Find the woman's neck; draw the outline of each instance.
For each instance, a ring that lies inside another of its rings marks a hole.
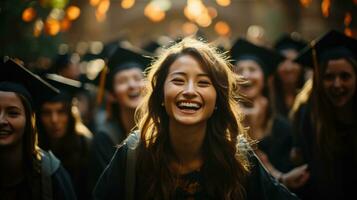
[[[122,125],[127,136],[129,134],[132,129],[135,125],[134,115],[135,113],[135,109],[129,108],[121,108],[120,111],[119,116],[120,114],[119,118]]]
[[[17,145],[12,147],[6,148],[1,147],[0,152],[0,186],[10,186],[15,184],[19,182],[23,179],[24,173],[24,166],[22,144]]]
[[[206,122],[190,126],[180,124],[173,122],[169,125],[170,136],[170,140],[173,151],[176,157],[176,161],[172,163],[172,168],[180,174],[183,174],[194,170],[200,168],[203,163],[202,152],[202,147],[206,132],[206,127],[207,123]]]

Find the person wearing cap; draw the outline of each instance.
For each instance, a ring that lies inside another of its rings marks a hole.
[[[94,191],[94,199],[221,199],[273,199],[277,200],[282,199],[298,199],[267,173],[250,147],[245,129],[241,123],[242,114],[234,99],[235,93],[235,84],[241,80],[232,73],[229,62],[211,45],[191,38],[187,38],[169,48],[152,64],[148,77],[147,89],[143,101],[140,105],[137,112],[138,130],[132,132],[125,141],[116,151],[111,161],[101,176]]]
[[[58,74],[67,78],[77,80],[79,79],[81,74],[79,66],[79,56],[76,54],[70,53],[66,53],[64,54],[59,54],[55,57],[52,65],[50,69],[50,72]]]
[[[307,166],[302,166],[293,169],[292,163],[290,161],[290,154],[292,142],[292,131],[291,126],[287,120],[272,110],[270,103],[268,92],[263,90],[267,90],[267,80],[273,73],[278,65],[284,58],[275,52],[253,44],[244,39],[238,39],[234,44],[230,51],[234,66],[233,69],[237,74],[242,76],[248,81],[240,89],[246,99],[245,101],[240,101],[245,117],[245,125],[249,127],[249,134],[252,139],[258,141],[257,146],[256,153],[273,176],[290,188],[294,188],[307,181],[308,174],[303,171]]]
[[[297,63],[293,61],[296,57],[301,49],[306,46],[306,42],[296,35],[292,34],[284,34],[278,39],[274,45],[274,50],[278,52],[287,59],[278,64],[276,72],[274,75],[272,86],[272,93],[273,93],[271,98],[273,106],[276,112],[283,116],[287,118],[290,110],[294,102],[296,96],[299,91],[302,87],[305,81],[305,77],[304,68]]]
[[[60,161],[50,152],[46,152],[37,146],[37,128],[35,122],[35,117],[34,110],[38,108],[40,102],[46,97],[54,95],[58,92],[55,88],[32,73],[22,66],[18,64],[12,59],[8,59],[5,63],[1,61],[0,68],[0,170],[0,193],[1,199],[40,199],[42,200],[59,199],[71,200],[76,198],[71,181],[66,171],[61,165]]]
[[[51,150],[61,161],[64,167],[68,172],[72,180],[78,199],[88,199],[90,196],[90,192],[87,186],[88,176],[88,167],[89,151],[92,138],[92,133],[88,129],[81,121],[76,105],[73,105],[74,95],[81,90],[81,82],[63,77],[56,74],[46,74],[42,78],[60,90],[60,94],[44,99],[41,103],[40,109],[37,113],[37,125],[39,133],[39,146],[46,151]]]
[[[331,30],[318,39],[312,41],[309,46],[302,51],[297,58],[296,61],[304,65],[310,66],[314,68],[314,74],[311,95],[307,103],[300,107],[300,117],[295,120],[298,124],[298,141],[295,148],[299,148],[304,162],[308,163],[311,176],[310,180],[303,189],[301,195],[302,199],[349,199],[355,195],[355,185],[357,178],[357,114],[357,40],[335,30]]]
[[[105,86],[101,85],[99,91],[105,88],[108,92],[107,100],[109,101],[108,105],[105,111],[105,118],[103,122],[98,122],[96,133],[94,137],[90,155],[90,164],[89,168],[90,172],[90,187],[93,188],[97,180],[107,164],[108,164],[115,151],[117,145],[121,143],[135,126],[134,117],[135,110],[141,101],[144,84],[144,76],[143,71],[150,61],[148,57],[143,56],[144,52],[138,49],[129,48],[118,46],[108,61],[108,67],[98,76],[102,78],[106,78],[105,81],[103,79],[99,80],[105,83]]]

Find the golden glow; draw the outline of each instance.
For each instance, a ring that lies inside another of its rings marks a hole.
[[[352,16],[350,12],[347,12],[345,15],[344,22],[345,26],[349,26],[351,24],[352,20]]]
[[[350,37],[353,37],[353,33],[351,29],[347,27],[347,29],[346,27],[344,31],[345,35],[346,35]]]
[[[217,33],[222,36],[228,36],[230,33],[230,27],[227,23],[223,21],[220,21],[216,23],[214,28]]]
[[[52,18],[48,18],[45,23],[45,32],[50,35],[52,36],[57,35],[60,30],[61,26],[60,28],[60,22],[56,19]]]
[[[354,4],[356,4],[357,6],[357,0],[353,0]]]
[[[309,7],[312,2],[312,0],[300,0],[301,5],[306,8]]]
[[[213,22],[212,21],[209,15],[207,14],[199,16],[196,20],[197,24],[201,26],[202,27],[206,27],[211,26],[209,25]]]
[[[218,15],[217,10],[213,7],[208,7],[208,12],[209,16],[213,19],[217,17]]]
[[[42,20],[38,19],[38,21],[37,19],[34,25],[33,35],[36,37],[39,37],[40,36],[43,29],[44,25]]]
[[[323,0],[321,4],[321,10],[324,17],[328,17],[330,13],[331,0]]]
[[[81,12],[79,7],[75,6],[69,6],[67,9],[66,14],[68,19],[70,20],[74,20],[78,18],[80,14],[80,12]]]
[[[122,8],[125,9],[129,9],[133,7],[135,3],[135,0],[122,0],[121,3]]]
[[[28,8],[27,8],[23,11],[22,16],[23,21],[28,22],[32,21],[36,16],[36,12],[34,8],[30,7]]]
[[[231,3],[231,1],[229,0],[216,0],[217,4],[223,7],[229,6]]]
[[[108,0],[102,0],[99,4],[97,8],[97,12],[102,13],[100,14],[105,14],[108,10],[110,6],[110,1]]]
[[[68,31],[70,28],[72,23],[70,19],[66,18],[65,18],[61,21],[60,26],[62,28],[60,28],[62,32]]]
[[[194,23],[190,22],[186,22],[182,25],[182,29],[185,35],[191,35],[196,33],[198,29],[198,28]]]
[[[96,9],[95,15],[98,22],[103,22],[106,18],[106,13],[97,12],[99,11],[97,10]]]
[[[101,0],[89,0],[90,5],[94,7],[95,7],[99,4]]]
[[[165,17],[166,16],[165,12],[160,9],[161,8],[152,3],[150,3],[145,7],[144,11],[144,15],[150,19],[151,21],[156,22],[162,21]]]

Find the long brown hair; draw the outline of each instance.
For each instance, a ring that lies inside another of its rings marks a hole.
[[[25,97],[20,94],[16,93],[16,94],[19,98],[24,106],[26,122],[25,123],[25,128],[23,142],[23,155],[26,165],[26,166],[31,168],[31,170],[39,170],[35,168],[38,168],[38,164],[36,161],[40,160],[40,154],[38,144],[38,135],[36,125],[36,118],[32,108],[29,102]]]
[[[342,146],[339,135],[336,128],[336,123],[338,120],[331,110],[333,106],[326,95],[324,91],[323,84],[323,77],[326,71],[329,59],[327,61],[320,63],[320,67],[315,71],[313,79],[313,92],[312,90],[313,98],[313,120],[316,124],[316,140],[319,154],[321,158],[327,161],[332,161],[335,153],[337,153]],[[353,68],[355,74],[357,74],[357,63],[355,59],[350,57],[343,57],[340,59],[346,59],[347,62],[350,63]],[[354,95],[350,101],[354,104],[351,112],[356,113],[357,111],[357,91],[355,91]]]
[[[138,187],[140,199],[172,199],[174,196],[178,175],[171,171],[168,164],[173,160],[173,152],[170,145],[169,136],[169,118],[164,108],[161,104],[164,100],[163,87],[170,67],[175,60],[184,55],[189,55],[196,59],[208,74],[217,93],[216,104],[217,108],[208,120],[207,126],[207,131],[203,145],[203,159],[204,163],[202,171],[204,182],[205,193],[209,196],[216,199],[242,199],[246,196],[244,187],[245,183],[245,178],[249,169],[249,165],[247,159],[237,147],[237,141],[239,136],[246,137],[246,133],[242,124],[241,125],[242,116],[238,106],[235,100],[236,92],[237,76],[233,76],[232,67],[224,56],[225,55],[217,53],[215,48],[203,42],[195,40],[190,38],[186,38],[168,49],[158,58],[153,63],[148,74],[148,82],[144,98],[136,113],[136,118],[141,135],[141,143],[139,149],[139,155],[137,168],[138,180]]]

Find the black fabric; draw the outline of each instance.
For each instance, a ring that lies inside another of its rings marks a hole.
[[[284,118],[280,116],[276,116],[273,120],[272,128],[269,134],[261,140],[260,140],[258,144],[258,148],[262,151],[268,156],[269,160],[275,168],[282,172],[286,172],[290,171],[293,167],[292,163],[290,161],[290,153],[292,146],[292,128],[289,122]]]
[[[269,199],[280,200],[298,199],[295,195],[289,192],[287,188],[277,182],[264,168],[255,154],[249,150],[248,157],[252,166],[251,172],[248,177],[248,183],[246,188],[247,194],[247,200],[267,200]],[[117,149],[111,161],[103,173],[98,181],[93,193],[94,200],[125,199],[125,169],[127,146],[124,145]],[[179,191],[176,195],[177,199],[207,199],[202,191],[205,189],[197,188],[196,192],[191,195],[183,191]],[[194,171],[193,174],[189,174],[183,179],[188,179],[195,182],[200,181],[200,174]],[[196,197],[194,198],[188,198],[190,197]]]
[[[110,120],[102,124],[93,138],[89,157],[89,187],[92,191],[100,175],[103,171],[110,161],[116,150],[116,146],[120,143],[125,139],[125,135],[120,127],[116,122]],[[112,129],[108,129],[108,127],[112,127]]]

